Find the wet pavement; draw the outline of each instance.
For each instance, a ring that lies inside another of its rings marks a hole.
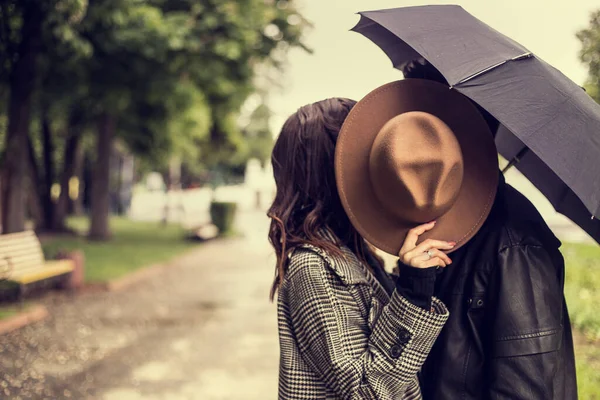
[[[97,399],[104,400],[157,399],[230,400],[275,399],[277,394],[278,348],[275,306],[267,300],[273,272],[274,258],[266,240],[267,220],[263,213],[243,213],[239,225],[244,237],[207,242],[177,260],[163,272],[122,292],[110,293],[91,293],[71,298],[64,295],[50,295],[43,299],[53,316],[47,320],[0,337],[0,399]]]

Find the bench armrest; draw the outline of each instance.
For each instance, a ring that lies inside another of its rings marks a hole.
[[[6,261],[0,265],[0,281],[6,280],[10,277],[11,273],[13,270],[13,264],[9,255],[2,258],[2,259]]]

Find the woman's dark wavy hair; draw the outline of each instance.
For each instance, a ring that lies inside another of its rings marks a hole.
[[[270,296],[272,301],[287,271],[289,255],[300,245],[309,244],[319,247],[331,254],[342,256],[340,245],[348,246],[361,260],[365,261],[367,252],[374,257],[372,250],[351,224],[342,206],[335,183],[334,162],[335,146],[342,124],[355,103],[352,99],[332,98],[302,107],[287,119],[275,144],[271,158],[276,186],[276,196],[268,212],[271,221],[269,239],[277,254],[275,277]],[[331,242],[318,233],[324,230],[336,237],[336,243]]]

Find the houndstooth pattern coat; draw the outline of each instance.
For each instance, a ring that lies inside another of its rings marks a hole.
[[[318,247],[307,246],[297,249],[291,256],[287,274],[279,290],[278,301],[278,318],[280,345],[279,400],[343,399],[421,399],[421,393],[417,378],[417,374],[449,315],[443,303],[434,298],[431,312],[413,305],[394,291],[391,298],[376,279],[348,248],[343,248],[345,258],[331,257]]]

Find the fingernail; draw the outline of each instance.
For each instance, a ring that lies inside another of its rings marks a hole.
[[[456,242],[452,241],[447,243],[449,244],[449,245],[453,247],[457,244]]]
[[[436,224],[437,221],[435,219],[434,221],[430,221],[429,224]]]

